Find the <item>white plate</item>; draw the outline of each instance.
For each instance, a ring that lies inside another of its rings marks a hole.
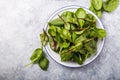
[[[53,51],[50,47],[49,43],[44,47],[45,49],[52,59],[61,64],[68,67],[80,67],[86,65],[94,60],[100,53],[104,44],[104,39],[99,39],[97,45],[97,50],[96,54],[91,55],[91,57],[85,60],[85,62],[81,65],[77,64],[79,63],[73,62],[68,61],[70,62],[61,62],[61,59],[59,54]],[[44,29],[47,31],[48,29],[48,22],[53,19],[58,17],[58,14],[60,14],[64,11],[76,11],[79,7],[80,9],[80,6],[74,5],[69,5],[71,6],[66,6],[61,8],[53,13],[48,20],[46,24]],[[85,8],[81,7],[82,8],[87,12],[91,14],[95,17],[97,22],[97,26],[103,29],[104,29],[104,28],[101,22],[97,16],[92,12],[89,10]]]

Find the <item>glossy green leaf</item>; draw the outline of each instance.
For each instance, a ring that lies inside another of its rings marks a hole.
[[[119,3],[119,0],[106,0],[103,4],[103,6],[104,10],[110,12],[116,9]]]
[[[43,70],[47,70],[49,62],[47,58],[43,58],[43,59],[39,61],[39,67]]]
[[[71,51],[75,51],[75,52],[79,50],[83,47],[83,43],[81,42],[79,42],[73,46],[72,46],[68,49]]]
[[[103,29],[97,29],[97,36],[100,38],[102,38],[106,36],[106,31]]]
[[[72,60],[70,59],[74,56],[73,55],[72,53],[67,52],[65,53],[60,53],[61,61],[67,61]]]
[[[41,48],[39,48],[35,49],[35,50],[30,58],[31,62],[25,66],[28,66],[32,64],[37,62],[43,58],[43,53]]]
[[[72,32],[71,38],[72,36],[72,41],[74,42],[78,36],[77,35],[75,32]]]
[[[76,13],[75,11],[76,16],[78,19],[79,24],[81,28],[82,28],[82,27],[84,24],[84,20],[80,20],[81,18],[85,18],[86,16],[86,11],[82,8],[78,8],[80,9],[77,9]]]
[[[86,16],[86,11],[82,8],[78,8],[76,12],[75,13],[76,17],[79,18],[85,18]]]
[[[61,16],[64,18],[68,18],[66,19],[72,18],[74,13],[69,11],[65,11],[67,12],[63,12]]]
[[[76,55],[74,55],[73,58],[77,63],[81,65],[82,63],[83,65],[83,62],[80,54]]]
[[[48,23],[50,25],[59,26],[64,25],[63,19],[62,21],[60,18],[57,18],[53,20]]]
[[[48,33],[52,36],[56,36],[56,26],[50,26],[48,30]]]
[[[70,30],[64,29],[63,29],[61,34],[59,35],[63,38],[61,39],[69,39],[67,40],[71,41],[71,35],[69,31]]]
[[[93,5],[93,6],[96,10],[100,10],[102,7],[102,0],[91,0],[91,5]]]
[[[75,41],[75,44],[77,44],[77,43],[85,41],[87,38],[83,36],[79,36]]]
[[[48,42],[48,37],[46,32],[44,30],[43,33],[40,34],[40,39],[43,46],[47,44],[46,43]]]
[[[94,13],[100,18],[102,17],[102,11],[100,10],[95,10],[93,6],[91,5],[89,9]],[[93,21],[95,21],[95,18],[93,16]]]
[[[41,48],[37,48],[33,53],[31,57],[30,58],[30,59],[32,62],[35,58],[37,60],[34,62],[40,61],[38,60],[42,59],[43,55],[42,49]]]
[[[85,29],[84,30],[78,31],[73,31],[77,34],[79,34],[79,35],[84,33]]]

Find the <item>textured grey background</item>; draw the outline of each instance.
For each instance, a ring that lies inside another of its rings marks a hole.
[[[90,0],[0,0],[0,80],[120,80],[120,4],[118,7],[114,12],[108,13],[104,12],[102,17],[101,20],[107,32],[107,35],[104,47],[100,55],[91,63],[83,67],[79,68],[71,68],[65,67],[59,64],[54,61],[48,56],[50,62],[49,66],[48,71],[43,71],[37,66],[39,65],[35,65],[28,67],[24,67],[25,64],[29,63],[29,58],[31,55],[34,49],[40,46],[39,35],[41,33],[45,23],[50,15],[55,11],[60,8],[67,5],[79,5],[88,8],[90,3]]]

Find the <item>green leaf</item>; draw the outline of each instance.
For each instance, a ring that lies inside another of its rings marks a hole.
[[[70,30],[70,23],[67,23],[64,25],[65,29]]]
[[[58,27],[57,28],[57,33],[60,33],[58,34],[62,33],[62,28]]]
[[[31,57],[30,58],[31,62],[32,61],[37,58],[37,60],[35,62],[39,60],[40,59],[42,59],[43,55],[42,49],[41,48],[37,48],[33,53]]]
[[[65,39],[69,39],[67,40],[71,41],[71,35],[69,31],[70,30],[64,29],[62,29],[62,33],[60,34],[61,38],[65,40]]]
[[[90,10],[94,13],[100,18],[102,17],[102,11],[100,10],[95,10],[93,6],[91,5],[89,9]],[[95,20],[95,18],[93,17],[94,22]]]
[[[106,0],[103,4],[103,6],[104,10],[110,12],[116,9],[119,3],[119,0]]]
[[[72,38],[73,43],[76,39],[77,37],[77,35],[74,31],[71,36]]]
[[[49,26],[48,33],[52,36],[56,36],[56,26]]]
[[[100,38],[102,38],[106,36],[106,31],[103,29],[97,29],[97,36]]]
[[[91,0],[91,5],[93,5],[93,6],[96,10],[100,10],[102,7],[102,0]]]
[[[57,18],[53,20],[48,23],[51,27],[51,25],[57,26],[61,26],[64,25],[63,19],[62,21],[60,18]]]
[[[85,29],[84,30],[78,31],[74,31],[75,33],[80,35],[84,33]]]
[[[76,12],[75,11],[76,16],[79,20],[78,21],[81,28],[82,28],[82,27],[84,24],[84,20],[80,20],[80,18],[85,18],[86,16],[86,11],[82,8],[78,8]]]
[[[49,62],[47,58],[43,58],[43,59],[39,61],[39,67],[43,70],[47,70]]]
[[[74,61],[75,61],[79,64],[81,64],[79,65],[83,64],[83,62],[80,54],[76,55],[75,53],[73,57]]]
[[[79,50],[83,47],[83,43],[81,42],[79,42],[73,46],[72,46],[67,50],[74,51],[75,51],[75,52]]]
[[[83,26],[85,21],[83,20],[79,20],[79,24],[82,29]]]
[[[64,42],[60,44],[60,47],[64,48],[68,48],[70,44],[71,43],[65,42]]]
[[[44,30],[43,33],[40,34],[40,36],[41,42],[43,46],[47,44],[46,43],[48,42],[48,37],[46,32]]]
[[[37,62],[43,58],[43,52],[41,48],[37,48],[33,53],[31,57],[30,58],[31,62],[28,64],[24,66],[29,66],[29,65]]]
[[[66,21],[69,23],[75,24],[78,25],[77,19],[75,18],[70,18]]]
[[[67,18],[68,19],[73,17],[74,13],[69,11],[65,11],[67,12],[63,12],[61,16],[64,18]]]
[[[73,54],[69,52],[64,52],[66,53],[60,53],[61,61],[67,61],[71,60],[71,59],[73,56]]]
[[[85,18],[86,16],[86,11],[82,8],[78,8],[76,12],[75,13],[77,18]]]
[[[91,14],[87,14],[87,21],[91,22],[95,22],[96,18]]]
[[[96,52],[97,48],[97,44],[95,40],[90,40],[90,41],[85,43],[84,45],[85,49],[90,53],[88,54],[92,54]]]
[[[83,36],[79,36],[75,41],[75,44],[77,44],[77,43],[85,41],[87,38]]]
[[[59,48],[59,42],[55,41],[51,36],[49,39],[50,46],[52,50],[57,51]]]

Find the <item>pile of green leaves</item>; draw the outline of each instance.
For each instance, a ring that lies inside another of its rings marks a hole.
[[[97,48],[97,42],[99,38],[104,38],[106,35],[106,31],[103,29],[97,28],[95,17],[90,14],[89,14],[82,8],[78,8],[75,12],[67,11],[64,12],[60,15],[57,16],[59,17],[49,22],[49,27],[48,32],[50,36],[49,35],[50,40],[49,41],[51,49],[60,54],[61,60],[62,61],[73,61],[78,63],[79,64],[83,64],[86,59],[90,57],[90,56],[96,52]]]
[[[91,4],[89,9],[93,12],[100,18],[101,18],[103,10],[104,11],[110,12],[114,10],[115,10],[119,3],[119,0],[107,0],[103,2],[102,0],[91,0]]]

